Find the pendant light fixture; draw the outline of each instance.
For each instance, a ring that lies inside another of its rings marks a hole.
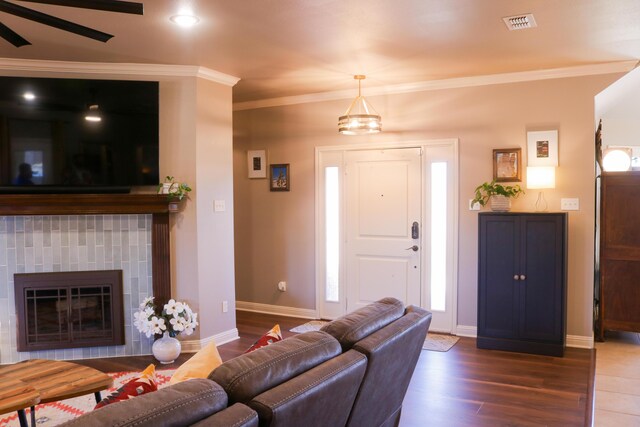
[[[85,120],[91,122],[100,122],[102,121],[102,117],[99,109],[99,105],[97,104],[94,104],[90,105],[87,111],[85,116]]]
[[[358,95],[353,101],[345,113],[345,114],[339,117],[338,126],[339,132],[346,135],[355,135],[377,133],[381,131],[381,118],[374,109],[365,99],[361,94],[361,81],[365,79],[366,75],[355,75],[354,79],[358,80]]]

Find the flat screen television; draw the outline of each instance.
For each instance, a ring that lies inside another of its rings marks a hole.
[[[7,77],[0,77],[0,193],[63,193],[128,192],[131,186],[156,185],[159,181],[159,82]]]

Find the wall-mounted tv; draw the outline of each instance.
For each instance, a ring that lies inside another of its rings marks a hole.
[[[0,77],[0,193],[115,192],[126,192],[133,186],[156,185],[159,181],[159,82],[7,77]]]

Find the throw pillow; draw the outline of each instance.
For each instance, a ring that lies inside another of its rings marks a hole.
[[[249,353],[258,349],[269,345],[282,340],[283,338],[278,323],[273,328],[257,340],[250,348],[245,351],[245,353]]]
[[[171,385],[194,378],[207,378],[210,373],[217,367],[222,364],[222,360],[214,342],[210,342],[184,363],[180,366],[172,376],[170,380]]]
[[[151,364],[140,374],[139,377],[129,381],[114,392],[100,401],[95,407],[94,409],[98,409],[115,402],[123,401],[144,394],[152,392],[157,390],[157,387],[155,371],[155,365]]]

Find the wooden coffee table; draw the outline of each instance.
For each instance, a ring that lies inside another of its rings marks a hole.
[[[17,410],[19,414],[21,425],[25,425],[24,408],[31,407],[32,426],[35,426],[35,404],[40,403],[48,403],[93,393],[98,403],[101,399],[100,392],[112,386],[114,380],[109,376],[95,369],[70,362],[39,359],[33,359],[10,365],[0,367],[0,414]]]
[[[0,373],[0,414],[17,411],[21,426],[26,425],[26,417],[23,409],[29,407],[33,407],[40,402],[40,398],[39,394],[34,388],[18,379],[3,377]]]

